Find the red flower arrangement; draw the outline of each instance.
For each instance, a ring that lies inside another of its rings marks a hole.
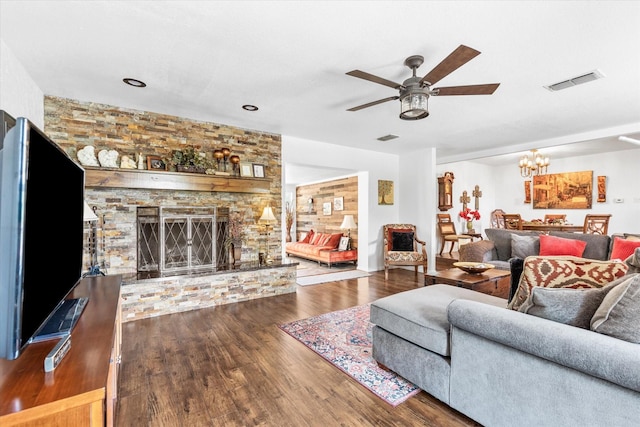
[[[481,216],[480,215],[479,211],[467,208],[459,212],[459,217],[467,221],[479,220]]]

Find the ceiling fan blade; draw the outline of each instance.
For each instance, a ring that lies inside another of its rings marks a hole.
[[[358,70],[353,70],[345,74],[356,77],[376,83],[384,85],[395,89],[399,89],[402,85],[394,82],[374,75]]]
[[[393,96],[386,98],[382,99],[365,104],[348,109],[347,111],[356,111],[376,105],[393,100],[395,100],[399,99],[399,96]]]
[[[481,53],[480,52],[472,48],[462,45],[460,45],[439,64],[420,80],[421,84],[428,82],[431,86]]]
[[[464,86],[456,86],[436,88],[433,89],[435,96],[467,95],[492,95],[501,83],[495,83],[493,84],[470,85]]]

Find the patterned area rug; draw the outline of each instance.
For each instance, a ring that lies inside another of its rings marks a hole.
[[[370,304],[354,307],[280,325],[281,329],[295,338],[351,377],[386,402],[395,407],[420,391],[416,386],[394,373],[380,368],[372,357],[371,348],[371,337],[372,325],[369,321],[370,317]]]

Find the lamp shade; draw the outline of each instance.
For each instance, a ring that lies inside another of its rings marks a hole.
[[[98,221],[98,218],[94,212],[91,208],[87,203],[85,200],[84,204],[83,221],[88,222]]]
[[[259,219],[260,224],[261,223],[268,224],[274,223],[277,221],[276,217],[275,217],[272,209],[271,206],[266,206],[263,211],[262,215]]]
[[[340,227],[340,229],[345,229],[349,230],[353,229],[357,229],[357,225],[355,222],[353,215],[345,215],[343,219],[343,221]]]

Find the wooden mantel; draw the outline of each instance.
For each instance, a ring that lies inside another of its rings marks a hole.
[[[85,166],[85,187],[97,187],[166,190],[176,190],[218,192],[255,193],[269,194],[271,180],[264,178],[254,178],[223,176],[189,173],[127,169],[99,168]]]

